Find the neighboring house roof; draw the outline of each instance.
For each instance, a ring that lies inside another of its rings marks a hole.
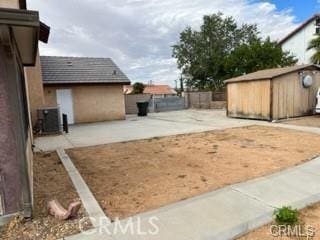
[[[144,93],[149,94],[177,94],[177,92],[169,86],[167,85],[146,85],[144,91]]]
[[[110,58],[97,58],[75,57],[63,57],[41,56],[41,65],[43,80],[43,84],[67,84],[98,83],[121,84],[130,84],[130,80]]]
[[[177,94],[177,92],[169,86],[167,85],[145,85],[144,92],[142,93],[147,94],[160,94],[158,95],[165,94]],[[129,94],[132,93],[133,89],[133,86],[131,85],[127,85],[129,86],[124,86],[124,92],[125,94]]]
[[[308,64],[304,65],[298,65],[289,67],[279,68],[268,69],[255,72],[226,80],[225,83],[237,82],[246,81],[262,80],[271,79],[293,72],[306,69],[312,67],[320,68],[318,65],[311,64]]]
[[[315,14],[304,22],[294,30],[291,32],[289,34],[279,41],[279,44],[282,45],[284,43],[293,36],[300,31],[311,22],[317,19],[318,18],[320,18],[320,14]]]

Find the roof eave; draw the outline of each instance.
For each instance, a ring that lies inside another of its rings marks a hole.
[[[244,82],[253,81],[265,80],[269,80],[272,78],[256,78],[252,79],[245,79],[235,80],[237,79],[233,80],[232,79],[228,80],[226,80],[223,82],[227,84],[230,83]]]
[[[312,64],[307,64],[309,65],[304,65],[299,68],[293,69],[289,71],[282,73],[267,77],[254,78],[250,79],[241,79],[237,80],[237,79],[232,80],[234,79],[225,80],[224,83],[229,84],[227,83],[244,82],[252,81],[267,80],[271,80],[278,77],[291,73],[299,71],[310,68],[310,67],[314,67],[320,70],[320,65]]]
[[[279,41],[278,42],[279,45],[282,45],[284,43],[293,36],[297,33],[307,25],[311,22],[315,20],[315,19],[320,17],[320,15],[319,14],[315,14],[304,22],[291,32]]]
[[[103,84],[112,85],[125,85],[130,84],[130,81],[113,82],[91,81],[87,82],[89,81],[83,82],[85,81],[77,81],[79,82],[72,81],[72,82],[52,81],[49,82],[43,81],[43,85],[73,85],[86,84],[84,85],[92,84],[99,85]]]
[[[38,47],[39,31],[40,25],[38,12],[25,10],[0,8],[0,25],[7,25],[10,29],[13,35],[16,42],[17,47],[23,66],[34,66],[37,54]]]
[[[40,22],[40,29],[39,40],[43,42],[44,43],[48,43],[50,32],[50,27],[44,23],[42,22]]]

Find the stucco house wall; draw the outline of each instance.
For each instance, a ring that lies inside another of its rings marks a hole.
[[[49,107],[57,106],[56,89],[72,89],[73,106],[73,110],[75,123],[85,123],[102,121],[115,120],[120,120],[125,119],[125,107],[123,90],[123,86],[120,84],[113,85],[111,84],[103,84],[89,85],[86,84],[82,85],[76,85],[44,86],[44,91],[45,105]]]
[[[300,30],[284,42],[281,45],[283,50],[285,51],[289,51],[298,59],[298,63],[296,64],[306,64],[311,63],[310,57],[313,55],[315,51],[313,50],[307,50],[308,45],[311,40],[316,36],[316,19],[314,19],[314,20],[310,22]]]
[[[19,0],[0,0],[0,8],[10,8],[19,9],[20,7]]]
[[[29,93],[31,93],[28,98],[29,100],[29,106],[31,117],[31,122],[33,127],[36,124],[37,120],[37,109],[38,109],[44,106],[44,93],[41,70],[40,60],[39,53],[37,55],[36,63],[34,67],[25,67],[25,75],[27,79],[28,84],[27,88]]]

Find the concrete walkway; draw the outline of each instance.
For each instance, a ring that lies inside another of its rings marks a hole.
[[[133,221],[136,231],[125,234],[119,233],[110,234],[105,232],[100,234],[97,228],[93,230],[93,234],[89,232],[65,238],[69,240],[99,239],[120,240],[202,240],[227,239],[232,239],[267,223],[271,221],[273,212],[275,208],[287,205],[300,209],[310,204],[320,201],[320,157],[296,167],[268,176],[238,184],[229,186],[219,190],[163,207],[159,209],[135,216]],[[154,223],[159,227],[159,231],[157,235],[147,234],[140,235],[137,231],[140,230],[140,233],[146,233],[153,230],[153,226],[149,223],[153,216],[158,219]],[[114,223],[108,226],[109,231],[113,231],[118,223]],[[130,219],[119,222],[123,224],[130,223]]]

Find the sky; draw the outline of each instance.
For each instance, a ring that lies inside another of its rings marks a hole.
[[[320,10],[320,0],[44,0],[28,0],[28,9],[38,10],[42,21],[51,27],[51,32],[48,44],[40,44],[40,55],[94,57],[111,57],[129,78],[133,82],[139,81],[146,83],[151,80],[157,84],[168,84],[174,87],[174,81],[179,78],[180,73],[176,65],[176,60],[171,57],[172,50],[171,46],[179,40],[179,33],[189,26],[196,29],[201,25],[203,15],[215,13],[219,11],[228,16],[233,16],[239,24],[244,23],[256,23],[258,27],[262,37],[270,36],[273,40],[281,39],[305,20]]]

